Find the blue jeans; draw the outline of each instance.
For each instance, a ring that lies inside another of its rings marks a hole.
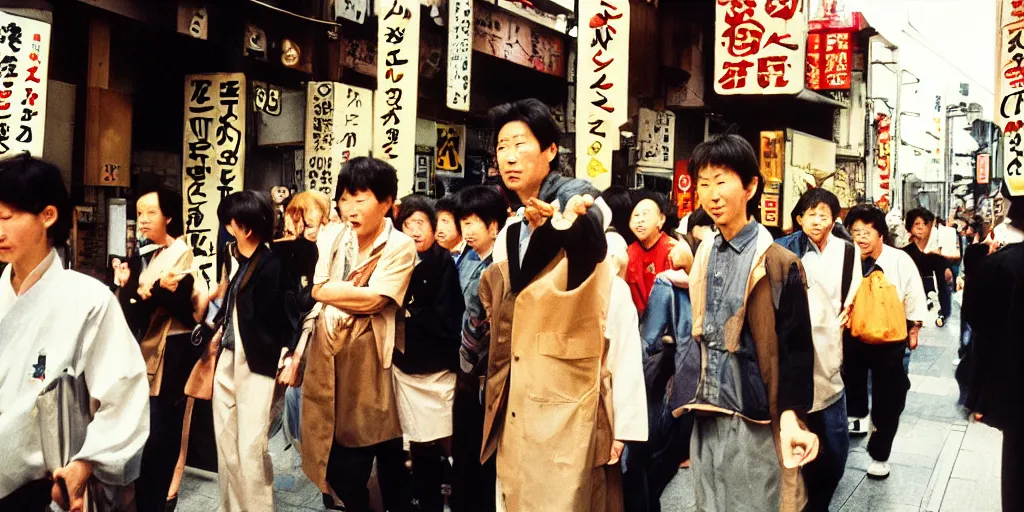
[[[806,422],[809,429],[819,437],[819,451],[816,459],[802,469],[808,495],[808,503],[805,510],[809,512],[827,511],[833,495],[844,473],[849,450],[849,437],[845,390],[840,399],[830,406],[820,411],[809,414]]]

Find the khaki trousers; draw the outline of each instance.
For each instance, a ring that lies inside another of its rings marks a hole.
[[[269,430],[272,419],[272,409],[279,398],[275,379],[250,372],[240,338],[236,337],[235,350],[223,350],[217,364],[212,402],[218,457],[218,469],[221,505],[220,510],[226,512],[261,512],[274,510],[273,484],[274,480],[272,461],[269,455]]]

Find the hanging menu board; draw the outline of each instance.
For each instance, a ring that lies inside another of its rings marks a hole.
[[[473,8],[473,0],[449,0],[449,19],[447,81],[447,107],[454,110],[463,111],[468,111],[470,104],[470,85],[471,81],[473,22],[474,17]]]
[[[51,25],[0,11],[0,156],[27,152],[34,157],[41,158],[43,153],[48,57]]]
[[[375,119],[373,156],[389,163],[397,169],[399,181],[399,196],[411,193],[414,185],[415,133],[417,106],[417,82],[419,63],[420,6],[417,0],[385,0],[379,4],[378,32],[377,85],[374,115]]]
[[[189,75],[185,77],[185,122],[184,131],[182,187],[184,200],[185,238],[193,251],[194,265],[211,288],[216,285],[216,257],[219,226],[216,212],[222,198],[243,189],[244,183],[246,91],[246,78],[242,73]]]

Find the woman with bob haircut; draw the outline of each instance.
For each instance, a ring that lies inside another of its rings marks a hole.
[[[26,155],[0,162],[0,262],[8,264],[0,278],[0,430],[0,510],[47,511],[52,500],[64,509],[82,510],[86,485],[97,483],[112,487],[126,486],[138,477],[142,450],[149,433],[148,388],[144,360],[114,296],[101,282],[63,267],[56,250],[66,243],[72,224],[70,200],[57,167]],[[52,430],[56,435],[57,425],[40,423],[37,396],[63,373],[85,380],[93,415],[84,433],[83,445],[63,468],[46,467],[43,446],[58,443],[58,439],[45,439],[42,431]]]

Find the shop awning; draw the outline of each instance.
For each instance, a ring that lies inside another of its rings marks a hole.
[[[804,88],[800,93],[795,95],[795,99],[812,103],[817,103],[834,106],[840,108],[848,108],[848,105],[812,90]]]

